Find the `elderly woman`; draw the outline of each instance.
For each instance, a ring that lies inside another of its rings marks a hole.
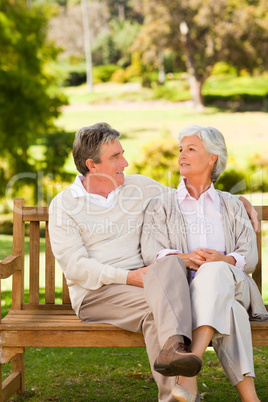
[[[213,185],[226,167],[227,153],[224,137],[217,129],[210,127],[189,126],[179,134],[180,152],[178,161],[181,174],[184,178],[179,185],[178,189],[154,198],[147,208],[142,237],[142,254],[146,265],[171,254],[178,254],[189,270],[189,275],[192,309],[193,335],[191,350],[201,357],[211,342],[228,377],[239,393],[242,401],[259,401],[255,389],[251,332],[248,311],[253,315],[258,315],[263,319],[267,319],[267,313],[259,297],[255,283],[248,275],[254,271],[257,261],[256,237],[250,221],[241,202],[237,197],[215,190]],[[179,377],[173,389],[173,396],[180,401],[195,401],[197,392],[197,377]],[[253,310],[257,305],[257,311]]]

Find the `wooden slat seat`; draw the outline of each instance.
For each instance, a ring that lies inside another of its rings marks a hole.
[[[61,303],[55,303],[56,297],[55,276],[55,260],[51,250],[48,229],[48,209],[43,207],[24,207],[24,199],[15,199],[14,203],[13,234],[13,255],[0,262],[0,280],[12,276],[12,306],[10,312],[0,321],[0,364],[6,364],[12,359],[13,365],[11,374],[2,384],[0,391],[0,401],[6,401],[15,393],[23,393],[25,389],[24,372],[24,357],[25,347],[141,347],[145,346],[142,334],[137,334],[122,330],[110,324],[83,323],[75,314],[71,307],[67,285],[64,277],[62,277],[61,298]],[[40,226],[45,225],[45,302],[41,303],[39,284],[40,270]],[[25,303],[24,270],[25,224],[30,223],[29,283],[29,302]],[[268,322],[251,322],[253,345],[258,346],[268,346]],[[253,276],[260,290],[262,286],[262,263],[261,258]],[[268,206],[255,208],[258,210],[260,223],[268,219]],[[262,237],[261,228],[257,235],[259,256],[261,257]],[[57,300],[59,295],[57,290]]]
[[[72,310],[44,310],[40,311],[32,310],[16,310],[10,312],[2,321],[1,327],[2,331],[1,346],[4,347],[51,346],[80,347],[124,347],[145,346],[142,334],[135,334],[120,329],[110,324],[106,324],[82,323]],[[84,335],[87,331],[87,336]]]

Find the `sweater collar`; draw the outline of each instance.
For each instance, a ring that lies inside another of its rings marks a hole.
[[[84,181],[85,177],[82,175],[77,175],[75,180],[73,184],[70,187],[70,188],[73,198],[88,197],[97,200],[107,200],[106,204],[109,203],[114,200],[115,197],[122,187],[122,186],[117,187],[116,189],[110,192],[107,198],[107,199],[101,195],[89,193],[84,187],[82,183]]]

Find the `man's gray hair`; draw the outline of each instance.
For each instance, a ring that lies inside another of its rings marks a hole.
[[[75,164],[77,169],[81,174],[85,176],[89,171],[88,166],[87,168],[86,163],[87,159],[92,159],[94,163],[101,163],[101,149],[102,145],[114,141],[120,137],[120,133],[116,130],[112,128],[109,124],[103,122],[97,123],[91,126],[81,128],[81,129],[76,132],[74,141],[73,146],[73,156]]]
[[[212,182],[216,182],[224,171],[226,167],[227,163],[227,150],[225,140],[223,135],[220,131],[213,127],[204,127],[196,125],[191,125],[182,130],[179,134],[179,142],[181,142],[184,137],[196,135],[201,139],[206,150],[210,154],[214,154],[218,155],[217,161],[215,162],[213,170],[211,176]]]

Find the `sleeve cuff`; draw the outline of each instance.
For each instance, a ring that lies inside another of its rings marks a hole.
[[[179,253],[181,253],[181,251],[172,249],[164,249],[159,252],[158,253],[156,256],[156,260],[158,260],[166,256],[167,255],[175,255]]]
[[[123,269],[119,269],[119,268],[114,271],[116,271],[115,274],[115,283],[122,284],[126,284],[127,280],[127,275],[128,277],[129,270]]]
[[[228,255],[233,257],[236,261],[235,266],[241,270],[244,271],[244,268],[246,264],[245,257],[242,255],[238,253],[233,252],[233,253],[228,254]]]

